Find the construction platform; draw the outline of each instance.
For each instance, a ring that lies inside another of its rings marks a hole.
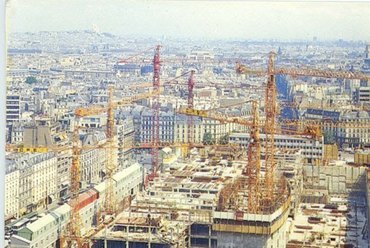
[[[366,214],[367,208],[365,198],[356,197],[349,200],[342,198],[332,198],[329,204],[301,204],[295,219],[288,221],[289,237],[287,248],[310,247],[367,247],[368,245]]]
[[[286,181],[276,180],[276,198],[267,205],[262,204],[259,212],[250,213],[247,208],[248,196],[248,189],[245,177],[242,173],[247,161],[225,159],[221,157],[205,159],[197,158],[181,163],[177,162],[171,165],[150,183],[146,190],[140,193],[132,200],[130,208],[119,214],[114,223],[102,230],[94,236],[94,248],[137,247],[236,247],[286,247],[286,226],[291,199],[290,190]]]

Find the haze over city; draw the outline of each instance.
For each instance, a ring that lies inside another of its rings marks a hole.
[[[7,3],[7,32],[29,32],[79,30],[93,29],[100,32],[108,32],[119,35],[141,37],[165,37],[203,39],[268,39],[291,40],[311,40],[314,36],[320,40],[369,40],[370,6],[365,2],[273,2],[239,1],[125,1],[114,0],[102,2],[94,0],[90,1],[80,0],[71,1],[41,0],[26,1],[14,0]]]

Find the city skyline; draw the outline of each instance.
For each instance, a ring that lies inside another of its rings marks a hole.
[[[370,4],[365,2],[270,2],[236,1],[231,2],[219,1],[213,2],[203,1],[121,1],[113,0],[103,5],[97,1],[78,0],[71,2],[66,1],[62,2],[41,0],[27,1],[14,0],[8,2],[6,11],[8,33],[20,32],[87,30],[92,30],[111,33],[123,36],[134,36],[139,38],[160,37],[206,39],[251,39],[260,40],[267,39],[290,40],[311,40],[314,36],[320,41],[343,39],[369,41],[370,37],[367,25],[370,21]]]
[[[280,248],[303,246],[367,247],[369,243],[370,202],[370,47],[366,25],[369,17],[363,15],[369,5],[296,3],[216,2],[211,5],[206,1],[128,1],[100,4],[96,1],[68,0],[60,3],[43,0],[32,1],[8,0],[8,32],[4,84],[4,161],[3,224],[4,240],[1,247],[99,248],[144,247],[163,248],[190,247],[263,247]]]

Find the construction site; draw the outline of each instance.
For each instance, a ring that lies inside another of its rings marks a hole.
[[[149,183],[147,190],[140,193],[133,200],[130,207],[117,217],[117,222],[100,231],[94,238],[97,242],[93,247],[104,247],[105,240],[109,247],[130,247],[129,244],[134,244],[138,247],[146,247],[147,243],[154,247],[231,247],[238,247],[238,244],[251,243],[255,247],[262,247],[267,244],[277,247],[284,247],[281,242],[285,237],[285,227],[291,199],[290,193],[284,180],[276,181],[273,203],[263,204],[262,193],[259,200],[248,206],[248,199],[250,195],[247,185],[247,179],[242,173],[246,163],[236,158],[228,161],[225,157],[236,155],[225,153],[224,157],[219,157],[214,154],[202,161],[201,157],[196,155],[189,161],[174,164]],[[257,205],[260,201],[260,207],[250,205]]]
[[[361,73],[342,71],[320,71],[315,69],[275,68],[275,53],[271,52],[268,57],[266,70],[253,70],[237,63],[236,73],[264,77],[266,81],[262,108],[257,100],[247,100],[251,107],[251,115],[246,118],[225,115],[214,110],[210,111],[198,109],[194,102],[195,71],[190,71],[182,75],[189,75],[187,105],[179,107],[175,112],[187,116],[188,143],[174,144],[160,143],[160,98],[162,87],[160,80],[160,45],[154,50],[153,67],[153,81],[149,91],[117,101],[113,101],[114,88],[110,88],[106,107],[99,105],[75,109],[76,118],[107,112],[106,134],[107,143],[101,146],[107,153],[105,181],[81,193],[79,155],[82,149],[77,138],[82,127],[74,127],[72,150],[72,164],[70,168],[70,199],[60,211],[49,213],[60,222],[53,237],[56,241],[39,247],[90,247],[94,248],[143,247],[157,248],[208,247],[232,248],[243,247],[368,247],[369,189],[367,167],[338,163],[325,154],[317,154],[316,146],[324,150],[322,128],[324,121],[305,121],[279,122],[276,84],[275,79],[276,75],[369,80],[367,76]],[[144,99],[150,99],[154,114],[152,120],[153,128],[150,142],[137,145],[135,149],[151,150],[152,167],[148,172],[137,163],[118,173],[114,161],[118,147],[114,140],[114,108],[135,103]],[[247,135],[236,136],[225,144],[199,144],[194,141],[194,117],[199,117],[226,123],[233,123],[245,128]],[[29,228],[19,232],[11,242],[16,245],[27,242],[27,237],[36,230]],[[176,158],[166,165],[160,164],[159,153],[164,147]],[[23,147],[21,152],[42,152],[42,148]],[[292,148],[282,144],[284,137],[291,137]],[[48,149],[59,153],[68,148],[60,147]],[[314,155],[302,152],[311,145]],[[370,128],[369,123],[364,123],[360,128]],[[241,141],[248,136],[248,142],[243,145]],[[51,225],[53,219],[42,223]],[[304,148],[292,145],[302,143]],[[339,127],[349,124],[338,122]],[[48,227],[41,227],[42,232]]]

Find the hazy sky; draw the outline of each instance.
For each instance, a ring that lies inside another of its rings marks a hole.
[[[284,2],[230,1],[187,1],[93,0],[9,0],[7,4],[7,30],[11,32],[36,31],[72,30],[93,29],[93,25],[101,32],[109,32],[121,35],[133,35],[153,37],[167,36],[172,37],[216,38],[273,39],[293,40],[302,39],[311,39],[315,35],[320,40],[342,39],[349,40],[363,40],[370,41],[370,2]]]

